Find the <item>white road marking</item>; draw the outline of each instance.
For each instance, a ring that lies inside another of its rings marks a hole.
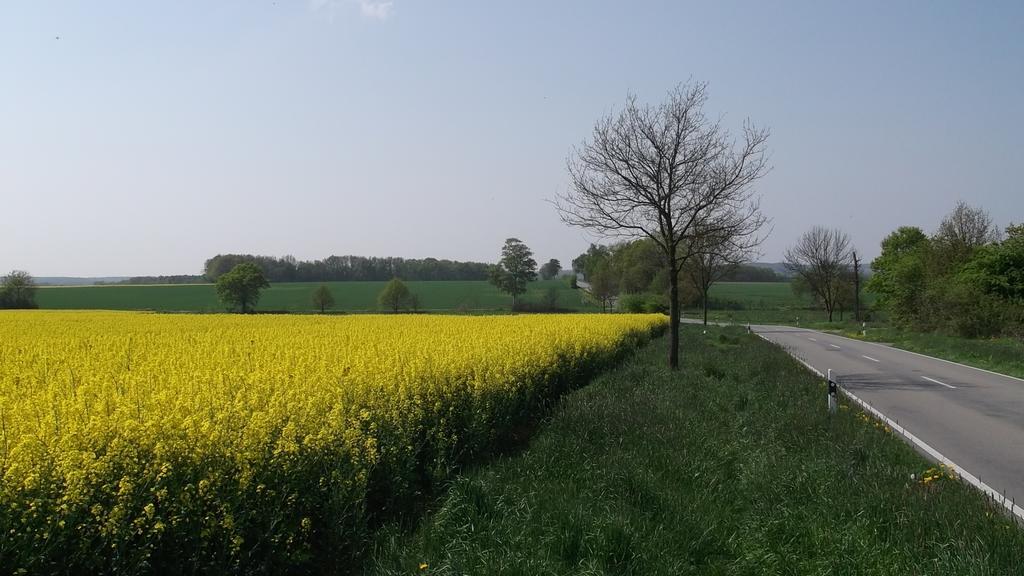
[[[808,337],[808,340],[812,341],[817,342],[817,339]]]
[[[878,347],[884,348],[888,350],[896,350],[928,359],[955,365],[1001,377],[1024,382],[1024,378],[1009,375],[949,360],[915,352],[894,346],[860,339],[856,339],[836,334],[831,334],[831,336]]]
[[[929,381],[946,387],[952,389],[956,389],[956,386],[949,385],[945,383],[935,379],[926,376],[922,376],[922,378]]]
[[[833,344],[829,344],[832,348],[837,349],[841,349],[841,347],[837,345]]]
[[[869,360],[878,363],[876,362],[880,362],[879,360],[872,357],[866,355],[862,355],[862,357]]]

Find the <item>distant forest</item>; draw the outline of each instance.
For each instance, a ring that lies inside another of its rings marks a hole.
[[[385,281],[395,277],[410,281],[453,280],[487,280],[488,263],[466,262],[430,258],[420,259],[409,259],[393,257],[331,256],[322,260],[300,261],[291,256],[277,257],[245,254],[219,254],[205,261],[203,275],[138,276],[116,281],[96,281],[96,285],[109,284],[138,285],[153,284],[199,284],[212,282],[238,264],[249,261],[259,266],[270,282],[380,281]],[[768,268],[755,265],[740,265],[724,277],[723,281],[764,282],[785,281],[789,279]]]
[[[787,276],[783,276],[771,268],[763,266],[750,264],[742,264],[733,268],[722,277],[721,281],[726,282],[785,282],[791,280]]]
[[[290,256],[280,257],[234,254],[215,255],[204,264],[204,281],[213,281],[240,263],[251,262],[260,267],[269,282],[376,281],[384,281],[396,277],[409,281],[464,280],[487,280],[489,264],[476,262],[463,262],[430,258],[420,259],[409,259],[393,257],[331,256],[322,260],[301,261]]]
[[[116,281],[95,281],[93,285],[128,285],[161,284],[194,284],[209,283],[208,279],[201,275],[171,275],[167,276],[142,276],[132,277]]]

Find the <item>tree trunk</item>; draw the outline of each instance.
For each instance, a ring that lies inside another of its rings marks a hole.
[[[860,261],[856,251],[854,251],[852,257],[853,257],[854,269],[855,305],[855,321],[859,322],[861,321],[860,302]]]
[[[704,288],[702,295],[703,315],[703,323],[706,327],[708,323],[708,289]]]
[[[670,331],[669,354],[669,367],[673,370],[677,370],[679,365],[679,342],[680,320],[678,274],[675,268],[675,259],[674,254],[670,254],[669,259],[669,272],[670,294],[669,298],[670,312]]]

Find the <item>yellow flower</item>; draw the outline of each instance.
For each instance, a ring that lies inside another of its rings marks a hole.
[[[341,494],[348,509],[359,509],[374,469],[413,469],[417,445],[435,445],[439,454],[459,454],[488,445],[500,431],[490,425],[515,419],[520,408],[544,399],[554,386],[568,383],[588,366],[608,360],[668,323],[663,315],[384,316],[292,316],[206,315],[44,310],[40,311],[0,311],[0,479],[0,506],[21,516],[10,520],[41,534],[47,529],[61,531],[60,539],[82,533],[116,549],[129,530],[161,529],[193,514],[235,550],[241,549],[248,511],[231,508],[239,500],[288,509],[302,499]],[[26,536],[16,544],[30,549],[49,546],[38,536]],[[88,510],[89,521],[60,527],[60,517],[81,517]],[[282,542],[309,537],[288,522],[294,532],[280,534]],[[38,511],[62,509],[50,526]],[[430,464],[442,470],[455,462],[438,460]],[[309,531],[314,521],[300,520],[299,528]]]
[[[425,562],[421,562],[418,567],[420,571],[425,570],[428,568],[428,564]]]

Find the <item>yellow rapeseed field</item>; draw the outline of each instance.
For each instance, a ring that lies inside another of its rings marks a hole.
[[[470,456],[501,447],[536,409],[586,378],[665,324],[664,317],[651,315],[565,315],[477,317],[436,316],[354,316],[350,317],[187,315],[99,312],[9,311],[0,314],[0,566],[32,572],[146,572],[157,566],[189,566],[182,571],[228,570],[250,572],[304,571],[310,563],[343,562],[364,544],[368,526],[377,519],[394,517]]]

